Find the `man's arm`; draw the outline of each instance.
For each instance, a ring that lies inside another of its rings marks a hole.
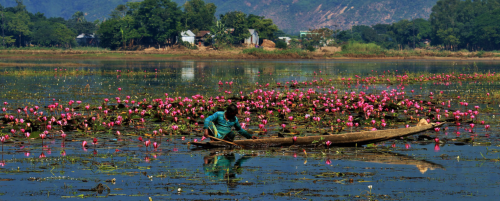
[[[236,121],[234,125],[235,128],[238,133],[248,139],[258,139],[257,137],[253,136],[246,131],[247,130],[242,129],[240,124],[239,123],[238,119],[236,119]]]
[[[211,122],[212,122],[218,118],[218,114],[217,112],[212,115],[206,118],[205,117],[204,123],[204,127],[203,125],[204,131],[204,135],[207,139],[209,136],[208,127],[210,123]]]

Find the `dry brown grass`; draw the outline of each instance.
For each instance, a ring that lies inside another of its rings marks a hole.
[[[85,67],[92,66],[97,66],[93,64],[72,63],[52,63],[48,64],[30,63],[6,63],[0,62],[0,67],[78,67],[87,66]]]

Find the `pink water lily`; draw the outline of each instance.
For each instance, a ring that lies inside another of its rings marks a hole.
[[[325,143],[328,148],[332,143],[331,141],[326,141]]]

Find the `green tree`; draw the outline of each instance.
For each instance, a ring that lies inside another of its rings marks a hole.
[[[2,42],[5,41],[5,44],[9,46],[14,44],[16,40],[13,38],[11,37],[13,36],[6,36],[4,37],[0,36],[0,42],[4,43]]]
[[[264,39],[274,40],[276,38],[275,37],[274,33],[278,31],[278,26],[274,24],[272,19],[266,19],[262,16],[259,16],[251,14],[247,17],[248,28],[257,30],[258,34],[259,34],[259,38]]]
[[[240,11],[232,11],[220,16],[220,19],[223,24],[232,29],[233,29],[232,36],[233,42],[237,42],[240,43],[245,39],[250,37],[251,35],[248,29],[249,29],[248,24],[246,21],[246,14]]]
[[[320,46],[320,48],[323,46],[327,45],[327,41],[333,38],[333,30],[332,30],[328,28],[319,28],[321,29],[317,29],[309,30],[310,33],[305,36],[305,39],[309,42],[305,45],[308,46],[310,45],[315,46]]]
[[[113,18],[121,18],[125,17],[126,14],[128,10],[128,7],[125,5],[121,4],[119,5],[114,9],[110,15]]]
[[[72,16],[71,20],[77,23],[86,21],[85,16],[85,15],[82,11],[78,11],[76,12],[72,15]]]
[[[211,3],[206,4],[203,0],[188,0],[184,5],[184,27],[195,32],[203,30],[208,30],[212,26],[213,26],[216,20],[215,16],[216,8],[215,4]]]
[[[146,0],[137,4],[132,4],[138,7],[130,7],[131,4],[129,4],[129,8],[137,24],[138,29],[144,29],[144,36],[152,40],[157,44],[162,44],[171,43],[175,42],[175,38],[178,36],[182,29],[181,22],[182,12],[175,2],[168,0]]]
[[[232,40],[227,28],[221,21],[217,21],[214,26],[210,27],[210,33],[213,34],[213,37],[209,36],[210,37],[208,41],[214,42],[213,43],[215,48],[219,49],[224,47],[231,43]]]
[[[475,42],[481,49],[492,50],[496,50],[500,48],[500,8],[490,13],[485,13],[477,17],[473,26],[474,30],[473,35],[475,35]]]
[[[55,23],[52,27],[53,27],[53,32],[55,40],[56,38],[56,43],[62,46],[69,47],[71,47],[71,43],[75,40],[76,34],[63,24],[59,23]]]
[[[17,36],[18,36],[19,47],[21,47],[22,36],[28,36],[31,34],[30,27],[32,24],[30,20],[30,16],[25,12],[18,12],[16,13],[6,13],[7,17],[7,21],[6,25],[10,32],[11,32]]]
[[[112,18],[101,23],[99,27],[98,34],[100,41],[100,46],[104,48],[109,48],[113,50],[116,49],[122,45],[122,35],[120,31],[120,20],[115,18]]]

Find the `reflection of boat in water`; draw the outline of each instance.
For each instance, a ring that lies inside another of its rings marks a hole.
[[[332,146],[349,146],[362,145],[379,142],[411,135],[435,128],[443,125],[445,123],[435,124],[434,123],[426,125],[414,127],[395,129],[382,130],[372,131],[356,132],[344,134],[325,135],[302,137],[297,137],[295,141],[292,137],[280,138],[267,138],[252,140],[235,140],[234,143],[240,145],[247,147],[252,146],[273,146],[275,147],[280,146],[303,145],[301,146],[313,145],[314,142],[325,144],[326,141],[330,141]],[[198,146],[210,148],[211,147],[224,147],[229,145],[224,142],[216,141],[212,141],[208,142],[191,142],[189,143]]]
[[[444,166],[429,161],[416,159],[413,157],[396,153],[388,152],[357,152],[352,151],[342,154],[326,154],[322,156],[328,159],[333,160],[339,160],[356,161],[374,163],[380,164],[395,165],[408,165],[417,167],[422,174],[423,174],[429,170],[441,169],[445,170]],[[275,152],[273,153],[266,153],[264,157],[273,156],[296,156],[296,153],[292,152]],[[224,153],[230,153],[230,151],[222,149],[218,149],[220,155],[224,155]],[[240,165],[242,164],[234,163]]]
[[[382,164],[401,165],[409,165],[416,166],[422,174],[429,170],[441,169],[445,170],[444,166],[429,161],[423,160],[418,160],[413,157],[408,156],[390,152],[365,152],[352,155],[328,155],[329,158],[332,159],[349,160],[366,162]]]

